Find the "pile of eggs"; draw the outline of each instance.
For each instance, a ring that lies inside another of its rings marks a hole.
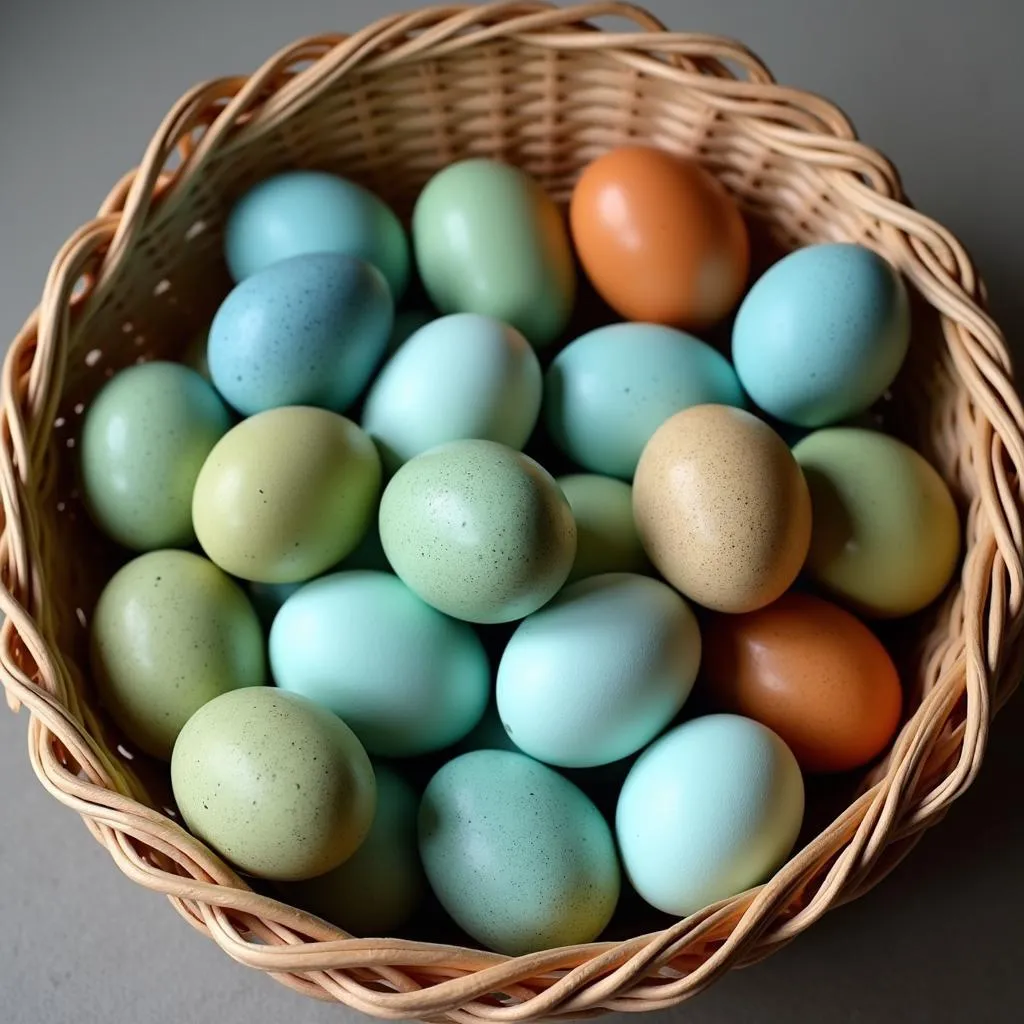
[[[891,743],[902,714],[901,685],[890,654],[864,621],[911,615],[938,598],[959,560],[958,512],[940,475],[912,448],[864,424],[903,364],[910,334],[907,292],[897,272],[870,249],[848,244],[810,245],[778,261],[749,287],[747,225],[726,189],[696,164],[651,147],[609,151],[582,171],[566,219],[551,198],[521,170],[487,159],[467,159],[437,172],[418,196],[409,231],[379,198],[354,183],[320,171],[286,172],[256,185],[229,214],[224,255],[236,284],[183,362],[145,362],[114,375],[88,408],[80,446],[83,489],[93,521],[132,555],[107,583],[90,618],[92,667],[104,704],[134,748],[169,762],[174,798],[187,827],[247,876],[357,935],[395,934],[429,893],[474,942],[510,955],[594,940],[612,920],[624,876],[644,901],[681,917],[761,882],[788,857],[803,827],[805,774],[847,772],[877,759]],[[579,269],[616,321],[572,335]],[[697,335],[731,318],[731,360]],[[587,793],[596,778],[615,791],[608,807]]]

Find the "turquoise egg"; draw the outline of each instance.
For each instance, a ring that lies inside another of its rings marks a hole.
[[[602,932],[614,912],[620,889],[619,867],[611,831],[597,808],[577,787],[551,769],[521,754],[496,750],[479,750],[452,759],[434,775],[423,794],[419,815],[419,851],[431,888],[456,923],[478,942],[498,952],[516,956],[560,946],[591,942]]]
[[[565,223],[559,209],[536,182],[518,168],[479,157],[454,163],[433,176],[421,193],[414,209],[412,228],[413,244],[419,273],[434,305],[443,313],[472,312],[491,316],[518,328],[534,346],[541,347],[553,341],[564,329],[572,310],[576,289],[575,268]]]
[[[524,617],[550,600],[566,581],[576,553],[576,528],[569,505],[554,479],[534,460],[506,446],[483,440],[454,441],[409,460],[392,478],[381,499],[379,518],[380,536],[387,559],[399,577],[424,600],[446,614],[472,622],[497,623]]]
[[[236,285],[217,311],[210,330],[207,354],[212,381],[227,401],[245,416],[281,406],[317,406],[339,412],[351,405],[369,381],[383,354],[393,323],[393,306],[385,279],[375,267],[355,257],[329,253],[296,256],[262,269]]]
[[[226,258],[234,280],[240,281],[279,261],[310,253],[337,253],[357,257],[375,266],[384,276],[396,302],[406,290],[411,267],[409,248],[405,232],[395,213],[373,193],[353,182],[325,172],[303,170],[281,173],[253,187],[233,208],[225,229]]]
[[[587,578],[564,588],[553,601],[524,620],[508,642],[499,665],[496,690],[498,713],[513,743],[534,758],[563,767],[582,768],[611,763],[638,751],[666,728],[684,704],[694,685],[701,657],[701,640],[696,618],[685,600],[667,584],[647,576],[612,573]]]
[[[193,370],[173,362],[149,362],[120,371],[100,390],[86,413],[81,439],[81,475],[87,507],[96,524],[116,542],[137,551],[189,546],[195,539],[191,511],[193,488],[205,459],[231,425],[230,414],[212,387]]]
[[[744,717],[723,714],[700,717],[676,727],[649,747],[631,769],[622,788],[616,812],[616,831],[624,868],[634,888],[650,905],[681,918],[763,882],[784,862],[799,834],[804,810],[804,786],[796,758],[782,740],[765,726]]]
[[[757,405],[781,421],[808,429],[829,425],[861,413],[881,397],[894,380],[908,351],[910,331],[909,299],[901,277],[885,259],[863,246],[842,243],[816,245],[796,250],[771,267],[753,286],[739,309],[733,329],[732,354],[741,383]]]
[[[369,392],[363,409],[362,427],[376,442],[385,467],[392,471],[414,456],[445,442],[463,439],[489,439],[520,450],[530,437],[540,412],[542,391],[542,371],[534,350],[519,331],[492,318],[471,312],[443,316],[417,330],[381,370]]]
[[[490,694],[490,667],[481,642],[469,625],[449,618],[423,602],[395,575],[369,571],[338,572],[308,583],[286,600],[274,619],[269,644],[272,675],[280,688],[309,698],[343,718],[371,754],[390,757],[410,757],[441,749],[458,741],[480,721]]]
[[[662,423],[676,412],[700,404],[744,405],[744,396],[734,370],[721,354],[693,336],[667,326],[638,323],[620,323],[598,328],[577,338],[557,356],[545,374],[544,419],[553,441],[576,463],[592,472],[631,480],[645,444]]]

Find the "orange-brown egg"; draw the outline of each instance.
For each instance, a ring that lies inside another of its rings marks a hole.
[[[572,194],[570,216],[572,236],[581,262],[596,290],[623,318],[693,329],[709,326],[727,315],[742,296],[749,269],[749,238],[739,209],[722,184],[695,162],[655,148],[637,146],[614,149],[591,163],[583,172]]]
[[[702,681],[718,707],[750,717],[771,728],[787,743],[805,772],[831,772],[848,770],[870,762],[890,744],[901,715],[902,695],[897,671],[886,649],[871,631],[851,614],[829,602],[807,594],[789,593],[765,608],[744,615],[711,617],[702,627],[703,643]]]

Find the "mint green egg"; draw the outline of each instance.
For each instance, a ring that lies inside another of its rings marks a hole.
[[[141,555],[118,570],[103,589],[91,619],[91,664],[104,704],[130,740],[147,754],[169,760],[176,737],[191,715],[208,701],[229,690],[262,685],[266,680],[264,641],[258,618],[242,590],[216,566],[200,556],[180,550],[162,550]]]
[[[412,229],[414,251],[421,278],[433,303],[442,313],[473,312],[490,316],[516,327],[536,348],[549,344],[562,332],[572,311],[576,287],[574,263],[565,223],[556,205],[535,181],[516,167],[477,157],[456,163],[435,174],[422,191],[414,209]]]
[[[595,805],[580,789],[553,770],[524,755],[502,750],[478,750],[452,759],[434,775],[423,794],[419,815],[419,851],[431,888],[456,923],[481,944],[500,953],[516,956],[551,948],[593,941],[606,927],[616,907],[620,888],[619,866],[610,829]]]
[[[86,413],[81,440],[81,475],[87,507],[98,526],[116,542],[137,551],[189,546],[195,539],[191,511],[193,487],[207,456],[232,423],[227,408],[210,384],[192,369],[172,362],[150,362],[127,368],[114,376],[98,393]]]

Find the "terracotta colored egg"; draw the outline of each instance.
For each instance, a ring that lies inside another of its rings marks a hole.
[[[804,476],[785,442],[763,421],[742,410],[717,404],[690,407],[668,419],[655,433],[642,453],[633,484],[634,516],[641,541],[651,561],[668,582],[696,602],[714,610],[735,613],[755,610],[779,598],[795,580],[807,554],[811,533],[811,502]]]
[[[755,719],[775,731],[790,747],[803,770],[810,772],[846,771],[871,761],[889,745],[900,720],[902,695],[897,671],[886,649],[868,628],[848,612],[827,601],[809,594],[789,593],[769,606],[744,615],[711,617],[706,623],[702,681],[715,703],[723,709]]]
[[[606,154],[586,167],[573,192],[570,210],[571,230],[576,249],[586,273],[601,296],[624,318],[694,329],[711,325],[729,313],[742,296],[749,269],[749,239],[740,211],[722,184],[695,162],[649,147],[622,147]]]

